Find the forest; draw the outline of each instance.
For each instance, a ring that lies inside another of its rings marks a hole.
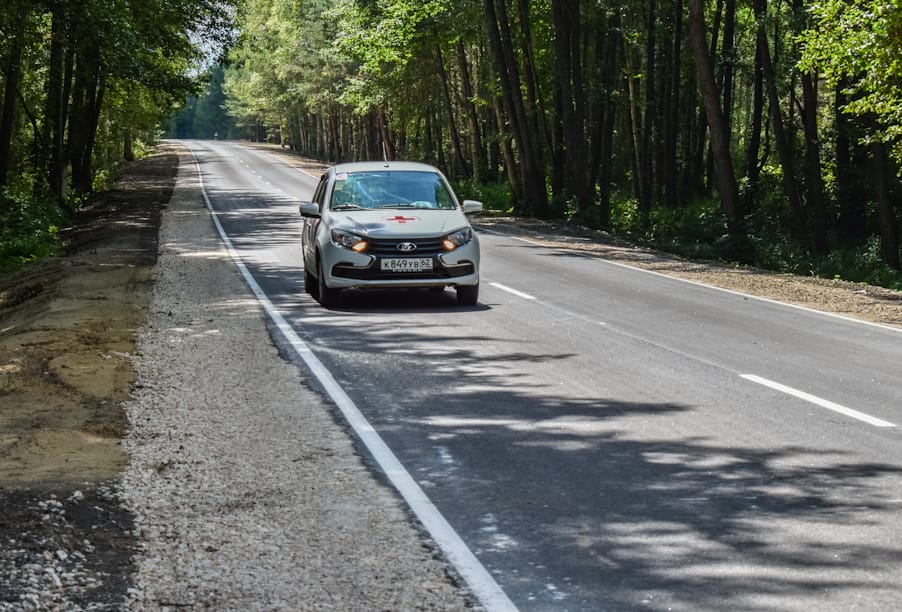
[[[578,224],[681,255],[901,288],[899,178],[902,159],[902,0],[623,0],[282,0],[91,2],[10,0],[0,11],[3,112],[0,121],[0,180],[4,186],[1,216],[31,208],[71,208],[140,143],[147,149],[158,136],[239,138],[273,142],[319,160],[418,159],[440,166],[463,195],[481,200],[493,211]],[[215,61],[199,62],[205,51],[216,49]]]
[[[206,48],[224,45],[233,35],[233,8],[216,0],[4,0],[0,5],[0,186],[0,273],[56,252],[60,247],[57,233],[92,193],[109,185],[122,165],[152,150],[170,116],[184,106],[186,98],[200,93]]]

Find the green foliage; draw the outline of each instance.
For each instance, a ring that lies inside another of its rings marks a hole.
[[[501,183],[497,182],[488,183],[480,182],[474,179],[454,183],[454,187],[459,199],[470,199],[482,202],[485,210],[489,212],[509,214],[513,212],[512,195],[509,184],[505,182]]]
[[[902,272],[892,269],[881,260],[880,238],[873,236],[860,246],[833,249],[828,255],[815,256],[789,237],[784,230],[786,212],[779,189],[778,176],[765,174],[763,195],[756,202],[755,209],[746,219],[753,254],[750,262],[754,267],[781,272],[864,283],[902,290]],[[646,224],[642,224],[635,200],[623,198],[616,202],[613,218],[616,222],[612,233],[648,247],[689,258],[720,261],[732,264],[731,245],[726,232],[726,223],[716,199],[700,200],[682,208],[655,208]]]
[[[812,4],[811,12],[815,25],[799,37],[804,50],[800,65],[806,69],[819,69],[834,86],[843,84],[850,100],[844,109],[853,115],[875,117],[881,126],[868,136],[892,144],[896,160],[902,163],[902,64],[902,2],[898,0],[822,0]]]
[[[60,226],[65,224],[68,215],[50,198],[34,198],[10,188],[0,191],[0,274],[5,274],[31,261],[52,255],[58,250],[57,232]]]
[[[205,85],[202,93],[197,96],[189,96],[187,102],[177,115],[174,115],[166,130],[167,137],[210,139],[219,138],[226,139],[236,137],[239,133],[234,121],[227,111],[224,87],[226,67],[220,63],[209,68],[202,78]]]
[[[641,243],[654,248],[686,257],[704,259],[720,259],[725,256],[728,244],[726,222],[718,202],[711,199],[697,201],[687,206],[675,208],[657,207],[652,210],[649,220],[645,228],[639,227],[632,230]]]
[[[811,265],[813,273],[822,278],[833,278],[902,290],[902,272],[893,269],[882,262],[880,240],[877,236],[872,236],[861,247],[835,250],[825,257],[817,259]]]
[[[686,12],[666,3],[600,1],[566,4],[576,24],[569,58],[563,63],[561,3],[494,1],[504,45],[492,38],[487,4],[474,0],[240,0],[235,43],[224,79],[225,106],[233,119],[261,137],[278,133],[307,156],[330,160],[372,158],[386,142],[400,158],[423,160],[445,168],[463,197],[482,200],[487,211],[511,212],[524,197],[524,185],[544,170],[550,208],[541,214],[595,227],[609,224],[614,234],[689,257],[750,260],[775,269],[805,273],[830,268],[830,261],[814,261],[790,234],[815,234],[818,246],[836,247],[835,236],[854,242],[881,231],[886,216],[864,214],[858,197],[873,179],[868,139],[895,140],[894,121],[902,126],[902,10],[902,0],[824,0],[759,4],[737,3],[735,20],[713,3],[705,3],[709,46],[730,126],[730,152],[747,210],[744,223],[734,222],[729,231],[713,193],[709,136],[701,119],[696,73],[686,35]],[[763,94],[757,62],[759,25],[773,62]],[[785,111],[781,120],[789,139],[778,153],[769,96]],[[194,99],[192,125],[202,132],[203,119],[221,105],[210,99]],[[833,105],[839,86],[848,87],[849,110],[867,116],[854,121],[837,114]],[[586,142],[587,171],[567,163],[571,142]],[[836,255],[838,269],[868,262],[863,245],[851,255]],[[816,96],[801,87],[805,70],[815,70]],[[591,193],[609,199],[612,213],[603,219]],[[570,83],[561,80],[561,67],[569,62],[574,71]],[[818,140],[802,129],[808,117],[814,120]],[[783,184],[783,167],[799,193]],[[512,185],[492,183],[505,177]]]

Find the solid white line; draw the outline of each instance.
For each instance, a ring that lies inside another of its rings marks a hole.
[[[850,322],[891,331],[902,334],[902,328],[860,319],[845,315],[816,309],[805,306],[754,295],[750,293],[746,293],[680,277],[652,270],[645,269],[614,261],[603,259],[608,264],[642,272],[698,286],[704,287],[754,300],[787,307],[811,313],[818,314]]]
[[[680,277],[662,272],[646,269],[600,257],[600,260],[608,264],[615,266],[658,276],[739,296],[746,298],[787,307],[811,313],[819,314],[853,323],[861,324],[902,334],[902,328],[856,318],[842,314],[819,310],[805,306],[754,295],[750,293],[746,293]],[[538,246],[547,246],[547,245],[507,233],[482,228],[478,229],[484,232],[504,236]],[[564,246],[549,247],[561,250],[569,250]]]
[[[484,607],[491,612],[517,609],[500,587],[407,471],[328,370],[278,311],[243,262],[218,219],[205,190],[199,164],[192,150],[203,198],[226,248],[250,288],[272,321],[321,384],[391,482]]]
[[[511,288],[499,283],[490,283],[490,285],[497,288],[514,295],[528,300],[534,300],[537,299],[533,296]]]
[[[755,375],[742,374],[741,377],[747,380],[796,397],[815,404],[827,409],[864,422],[877,427],[895,427],[894,424],[858,411],[810,394]]]

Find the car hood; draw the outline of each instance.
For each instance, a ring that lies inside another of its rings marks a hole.
[[[380,209],[368,210],[332,211],[332,227],[345,229],[374,238],[385,237],[402,237],[433,236],[446,234],[470,225],[466,217],[460,210],[404,209]]]

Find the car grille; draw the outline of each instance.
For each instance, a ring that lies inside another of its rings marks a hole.
[[[399,238],[387,239],[368,239],[367,254],[374,255],[378,257],[419,256],[431,256],[444,252],[441,238],[434,238],[408,239]],[[416,249],[409,251],[402,251],[397,248],[399,244],[412,244],[416,246]]]
[[[435,267],[432,271],[422,272],[393,272],[379,270],[378,260],[368,268],[359,268],[343,264],[339,264],[333,267],[332,273],[335,277],[359,280],[393,280],[406,279],[413,280],[436,279],[450,279],[475,273],[475,266],[471,263],[449,267],[442,266],[436,259],[434,263]]]

